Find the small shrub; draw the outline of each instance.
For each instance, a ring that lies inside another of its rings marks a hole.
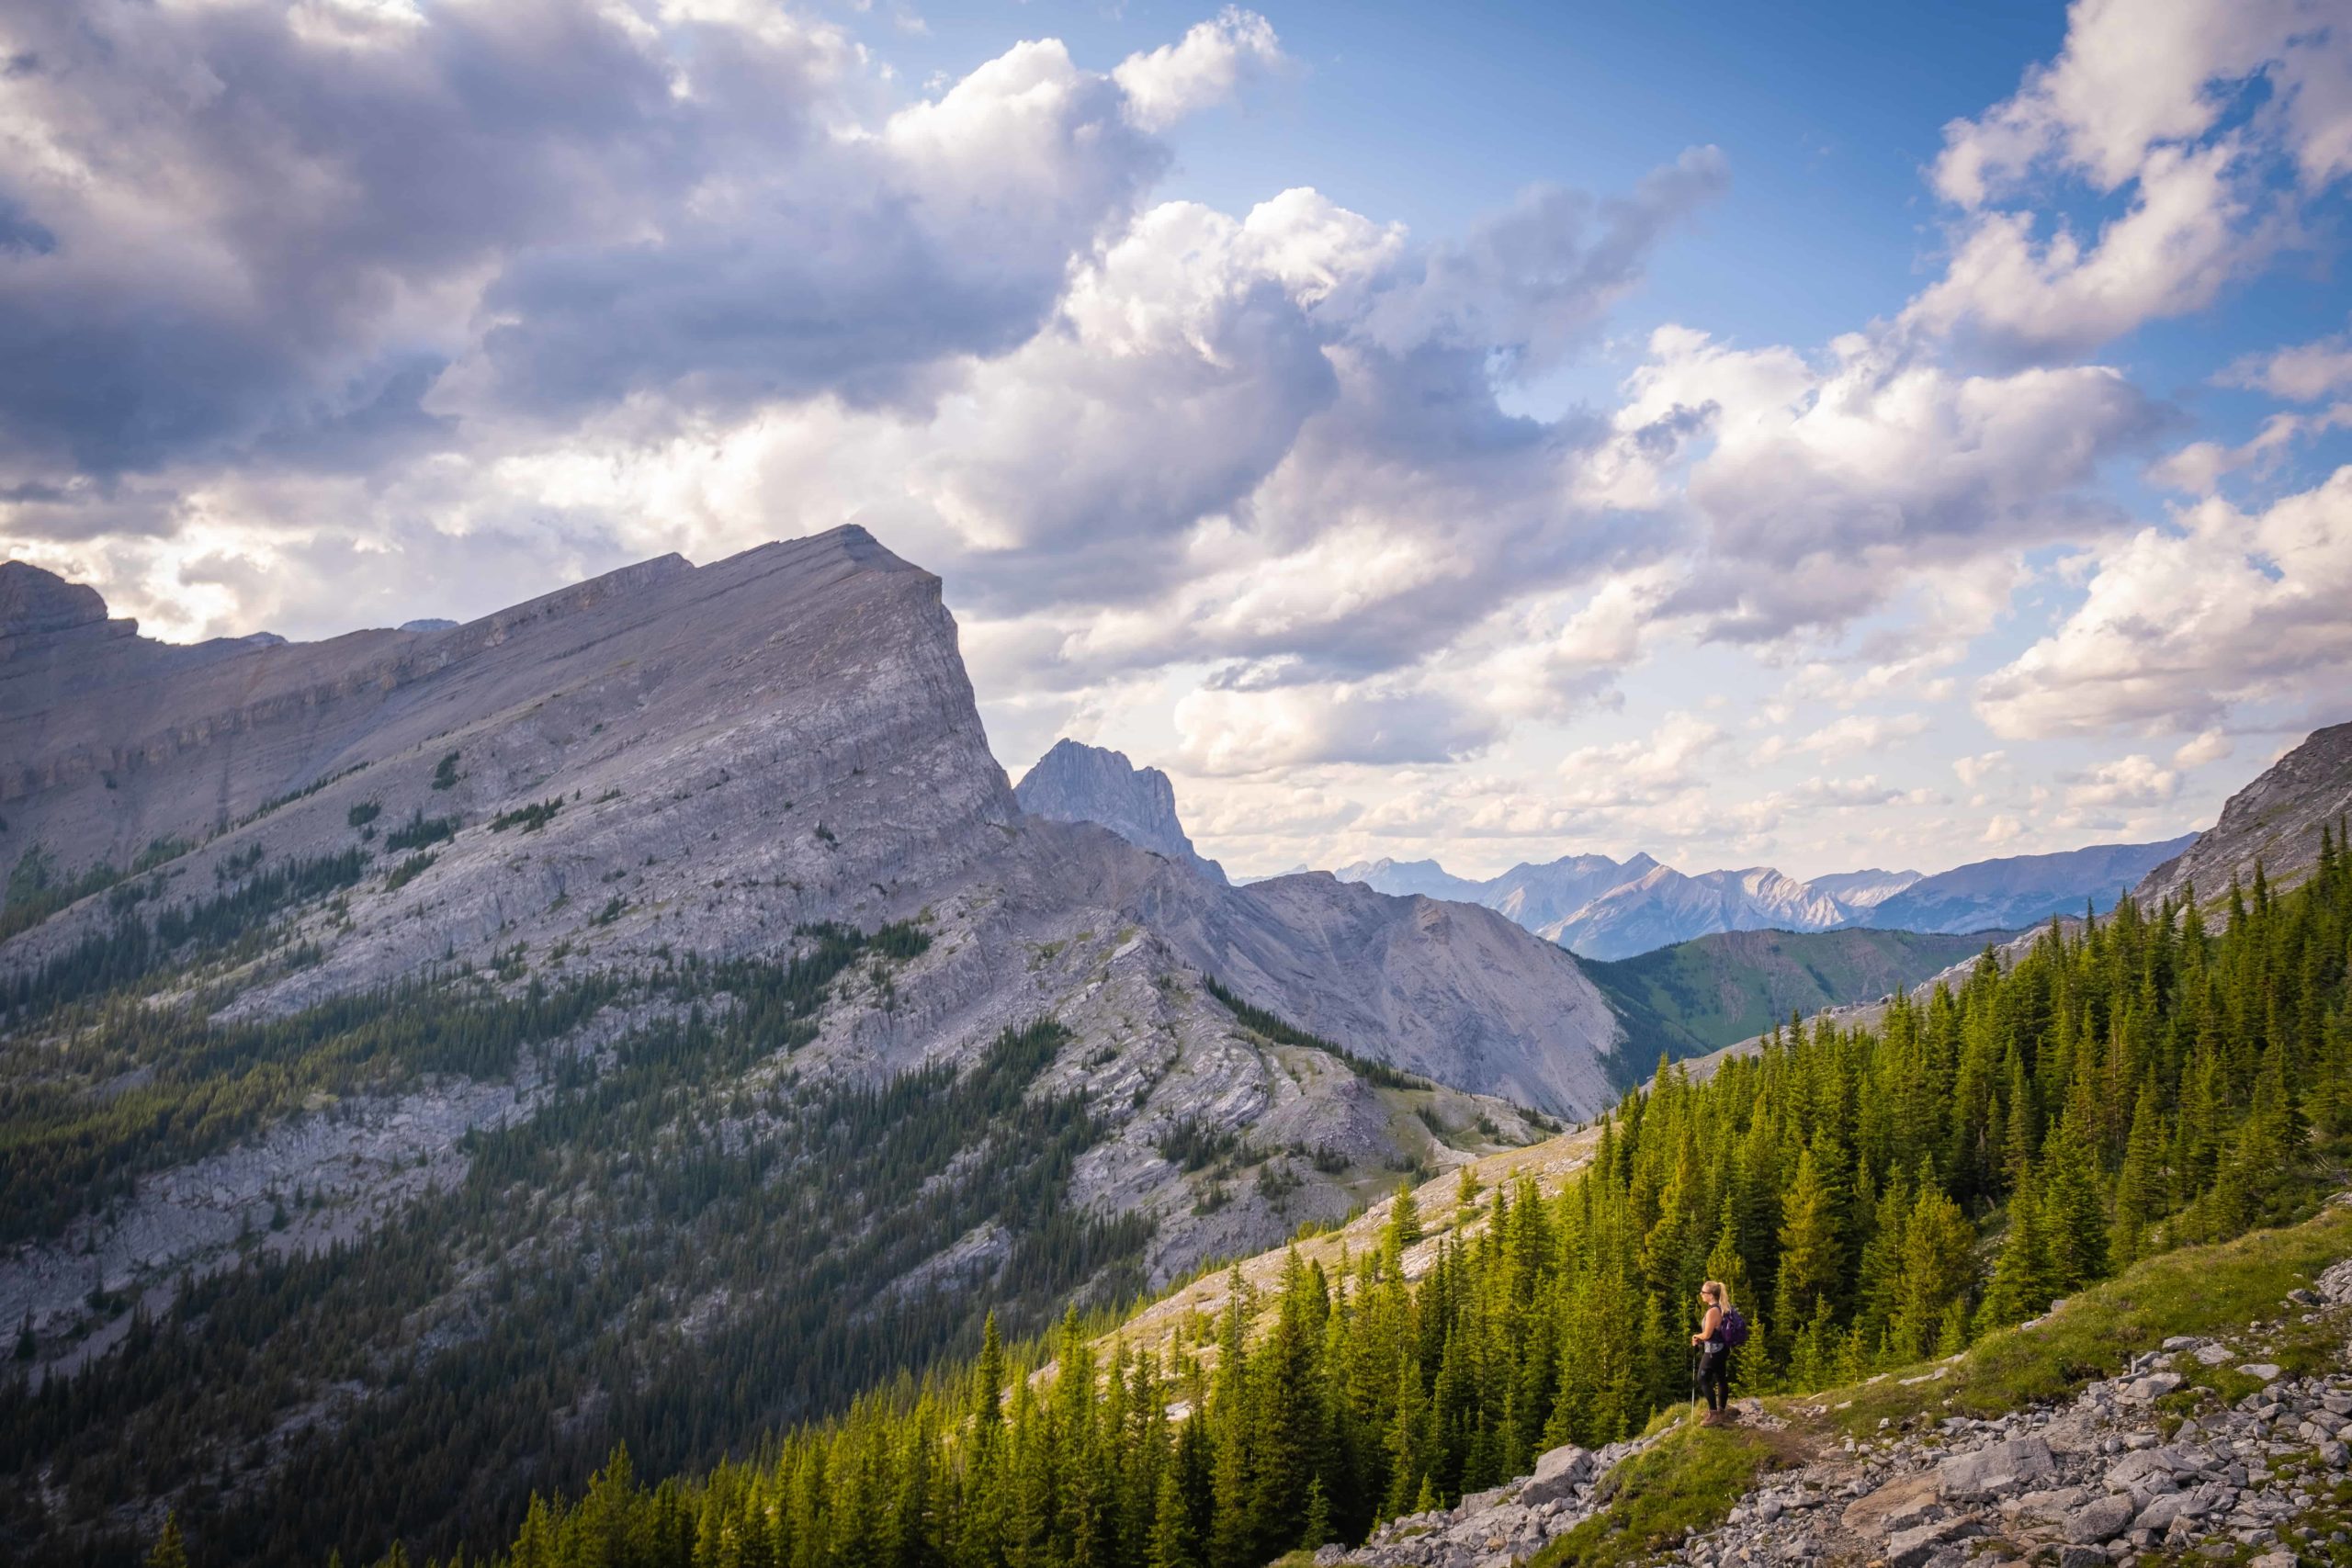
[[[408,820],[387,835],[386,847],[392,852],[424,849],[436,843],[454,840],[459,825],[456,818],[426,818],[418,807]]]
[[[386,891],[395,891],[406,886],[421,875],[437,861],[437,855],[428,852],[421,852],[413,855],[396,866],[388,874],[385,886]]]
[[[540,830],[560,809],[565,802],[559,796],[500,814],[489,824],[492,831],[502,833],[512,828],[519,828],[526,833]]]

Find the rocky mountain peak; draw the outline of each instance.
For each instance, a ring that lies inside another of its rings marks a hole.
[[[1180,823],[1171,783],[1162,771],[1149,767],[1136,769],[1124,753],[1064,739],[1057,741],[1015,787],[1015,796],[1024,813],[1052,820],[1091,822],[1106,828],[1130,842],[1184,863],[1221,885],[1227,880],[1220,865],[1199,855]]]
[[[96,590],[20,560],[0,561],[0,660],[58,637],[118,624],[108,622],[107,603]],[[135,629],[135,622],[118,623],[125,635]]]
[[[2320,828],[2352,813],[2352,722],[2318,729],[2226,802],[2214,827],[2180,850],[2177,855],[2150,871],[2135,891],[2143,903],[2177,893],[2193,884],[2201,900],[2223,894],[2232,879],[2250,880],[2257,860],[2274,887],[2299,882],[2316,860]]]

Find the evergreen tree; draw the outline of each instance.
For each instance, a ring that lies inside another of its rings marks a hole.
[[[167,1514],[160,1534],[146,1559],[147,1568],[187,1568],[187,1560],[183,1535],[175,1511]]]

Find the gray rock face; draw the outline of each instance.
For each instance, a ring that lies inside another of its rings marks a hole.
[[[1199,855],[1180,823],[1170,780],[1157,768],[1136,769],[1124,754],[1064,739],[1057,741],[1018,784],[1014,795],[1023,813],[1054,820],[1092,822],[1107,828],[1132,844],[1170,857],[1222,885],[1227,879],[1220,865]]]
[[[810,921],[921,921],[933,940],[888,986],[842,983],[795,1070],[869,1078],[978,1056],[1002,1031],[1056,1018],[1071,1035],[1042,1087],[1087,1094],[1106,1131],[1079,1162],[1070,1199],[1094,1212],[1158,1215],[1147,1265],[1160,1280],[1212,1255],[1252,1253],[1353,1204],[1350,1181],[1411,1156],[1444,1168],[1541,1134],[1504,1100],[1579,1118],[1609,1102],[1612,1018],[1573,959],[1489,912],[1385,897],[1316,875],[1236,888],[1097,826],[1024,814],[989,751],[937,581],[851,527],[696,567],[663,557],[452,629],[363,632],[322,644],[171,649],[107,619],[95,596],[24,568],[8,575],[15,655],[0,665],[0,871],[35,847],[66,874],[175,839],[196,846],[156,866],[142,913],[206,897],[255,854],[268,866],[364,848],[375,856],[357,886],[288,915],[287,939],[315,948],[316,961],[219,975],[230,1016],[270,1016],[440,969],[519,953],[527,984],[650,970],[673,954],[775,956]],[[293,1130],[265,1130],[226,1159],[234,1204],[193,1201],[195,1168],[156,1173],[110,1228],[74,1236],[109,1281],[133,1290],[211,1257],[268,1191],[332,1190],[342,1148]],[[1206,992],[1205,977],[1351,1053],[1428,1076],[1435,1136],[1381,1100],[1339,1055],[1255,1036]],[[439,1085],[380,1139],[386,1169],[440,1147],[458,1121],[533,1111],[516,1086]],[[0,1258],[0,1301],[30,1304],[62,1336],[89,1284],[60,1274],[63,1235]],[[1159,1145],[1185,1122],[1270,1150],[1261,1177],[1233,1191],[1166,1158]],[[101,894],[0,944],[0,979],[35,968],[114,920]],[[383,833],[416,815],[455,823],[420,874],[391,887]],[[420,1182],[351,1194],[351,1215],[387,1218]],[[536,826],[496,828],[501,814],[554,803]]]
[[[2250,883],[2257,860],[2273,886],[2284,887],[2301,880],[2316,860],[2320,829],[2352,812],[2352,722],[2319,729],[2226,802],[2214,827],[2189,842],[2177,856],[2150,871],[2136,891],[2143,901],[2176,895],[2193,883],[2201,900],[2224,894],[2233,877]]]

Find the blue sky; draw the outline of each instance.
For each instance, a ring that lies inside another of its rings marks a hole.
[[[1551,6],[765,4],[763,0],[321,0],[311,6],[55,1],[0,17],[0,549],[82,577],[164,636],[272,629],[300,637],[497,604],[665,548],[700,558],[853,521],[944,577],[998,753],[1014,772],[1064,733],[1167,767],[1203,847],[1245,871],[1433,853],[1465,874],[1574,852],[1648,850],[1685,868],[1916,866],[2185,831],[2311,726],[2352,716],[2352,290],[2344,282],[2352,153],[2352,22],[2340,0],[2085,0],[2076,6]]]

